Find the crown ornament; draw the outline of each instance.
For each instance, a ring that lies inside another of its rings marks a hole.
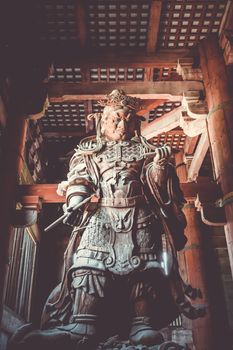
[[[104,99],[98,101],[98,104],[103,107],[127,107],[136,111],[138,111],[143,108],[142,107],[142,101],[141,99],[126,95],[126,94],[123,90],[119,89],[114,89],[110,94],[106,95]]]

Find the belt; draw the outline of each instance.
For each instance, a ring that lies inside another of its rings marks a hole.
[[[100,203],[100,206],[107,207],[132,207],[140,203],[145,203],[145,198],[143,195],[139,195],[137,196],[125,198],[100,198],[98,202],[99,205]]]

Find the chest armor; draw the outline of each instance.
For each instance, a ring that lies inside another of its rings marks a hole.
[[[140,177],[144,159],[144,151],[143,146],[139,143],[128,141],[115,142],[107,142],[104,149],[95,156],[94,160],[99,168],[100,178],[100,196],[104,198],[122,198],[135,196],[141,194],[141,186]]]
[[[118,142],[114,141],[110,141],[108,142],[107,142],[104,149],[96,156],[97,162],[103,161],[105,163],[109,163],[121,161],[126,162],[132,162],[142,160],[144,157],[144,150],[142,144],[130,141],[120,141]]]

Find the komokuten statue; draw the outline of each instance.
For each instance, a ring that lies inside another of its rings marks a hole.
[[[51,294],[45,306],[42,317],[41,330],[30,333],[25,342],[37,339],[37,344],[52,344],[54,340],[59,344],[68,344],[67,349],[96,349],[98,343],[117,334],[134,346],[144,345],[156,349],[169,349],[169,344],[165,342],[159,330],[168,325],[181,313],[192,319],[203,316],[205,308],[194,308],[189,301],[200,296],[200,291],[183,282],[179,273],[176,253],[184,247],[186,240],[184,233],[186,221],[181,209],[185,202],[174,167],[169,163],[171,148],[166,145],[157,147],[147,141],[140,133],[141,117],[136,114],[140,107],[140,100],[126,95],[123,90],[115,90],[99,103],[104,106],[103,113],[97,113],[87,117],[96,119],[96,137],[89,137],[82,140],[76,150],[70,162],[70,170],[67,177],[58,187],[58,194],[66,195],[65,216],[64,223],[74,227],[64,258],[64,276],[62,282]]]

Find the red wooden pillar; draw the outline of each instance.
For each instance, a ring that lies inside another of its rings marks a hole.
[[[227,72],[222,52],[219,46],[217,36],[213,36],[202,41],[199,49],[201,66],[202,70],[206,94],[206,98],[209,110],[209,114],[207,120],[207,124],[209,136],[213,157],[215,174],[217,182],[220,183],[223,194],[223,200],[227,222],[225,226],[225,231],[232,274],[233,274],[233,103],[232,96],[228,80]]]
[[[7,118],[7,122],[3,138],[3,154],[1,166],[0,183],[0,214],[1,218],[0,223],[0,283],[2,287],[4,284],[8,255],[9,238],[11,218],[11,214],[14,207],[15,188],[17,183],[18,177],[22,169],[23,159],[23,154],[26,136],[27,121],[23,118],[12,114]],[[0,288],[0,302],[2,299],[3,288]],[[2,317],[2,302],[1,301],[0,318]]]
[[[188,241],[184,249],[180,254],[180,260],[183,261],[182,266],[184,270],[181,274],[185,277],[185,281],[192,285],[193,287],[200,288],[203,296],[202,299],[197,301],[197,303],[202,303],[206,305],[207,312],[205,317],[194,320],[191,325],[188,321],[187,326],[192,328],[193,338],[196,350],[208,350],[213,349],[213,336],[210,313],[208,299],[208,287],[206,281],[206,273],[204,264],[203,247],[200,227],[201,225],[199,213],[197,212],[193,200],[188,201],[183,210],[187,221],[187,227],[185,231]]]
[[[206,281],[206,273],[204,263],[204,254],[200,226],[200,216],[195,207],[194,202],[194,198],[186,198],[187,202],[183,209],[187,222],[187,226],[185,230],[185,234],[188,240],[184,249],[178,255],[181,274],[185,282],[192,285],[193,287],[200,288],[204,297],[196,302],[205,304],[207,308],[207,313],[205,317],[192,321],[185,318],[183,323],[185,327],[192,330],[194,346],[196,350],[208,350],[213,349],[213,335],[208,300],[208,287]],[[183,153],[181,150],[176,156],[176,166],[177,174],[181,182],[187,182],[187,175],[186,166],[183,161]]]

